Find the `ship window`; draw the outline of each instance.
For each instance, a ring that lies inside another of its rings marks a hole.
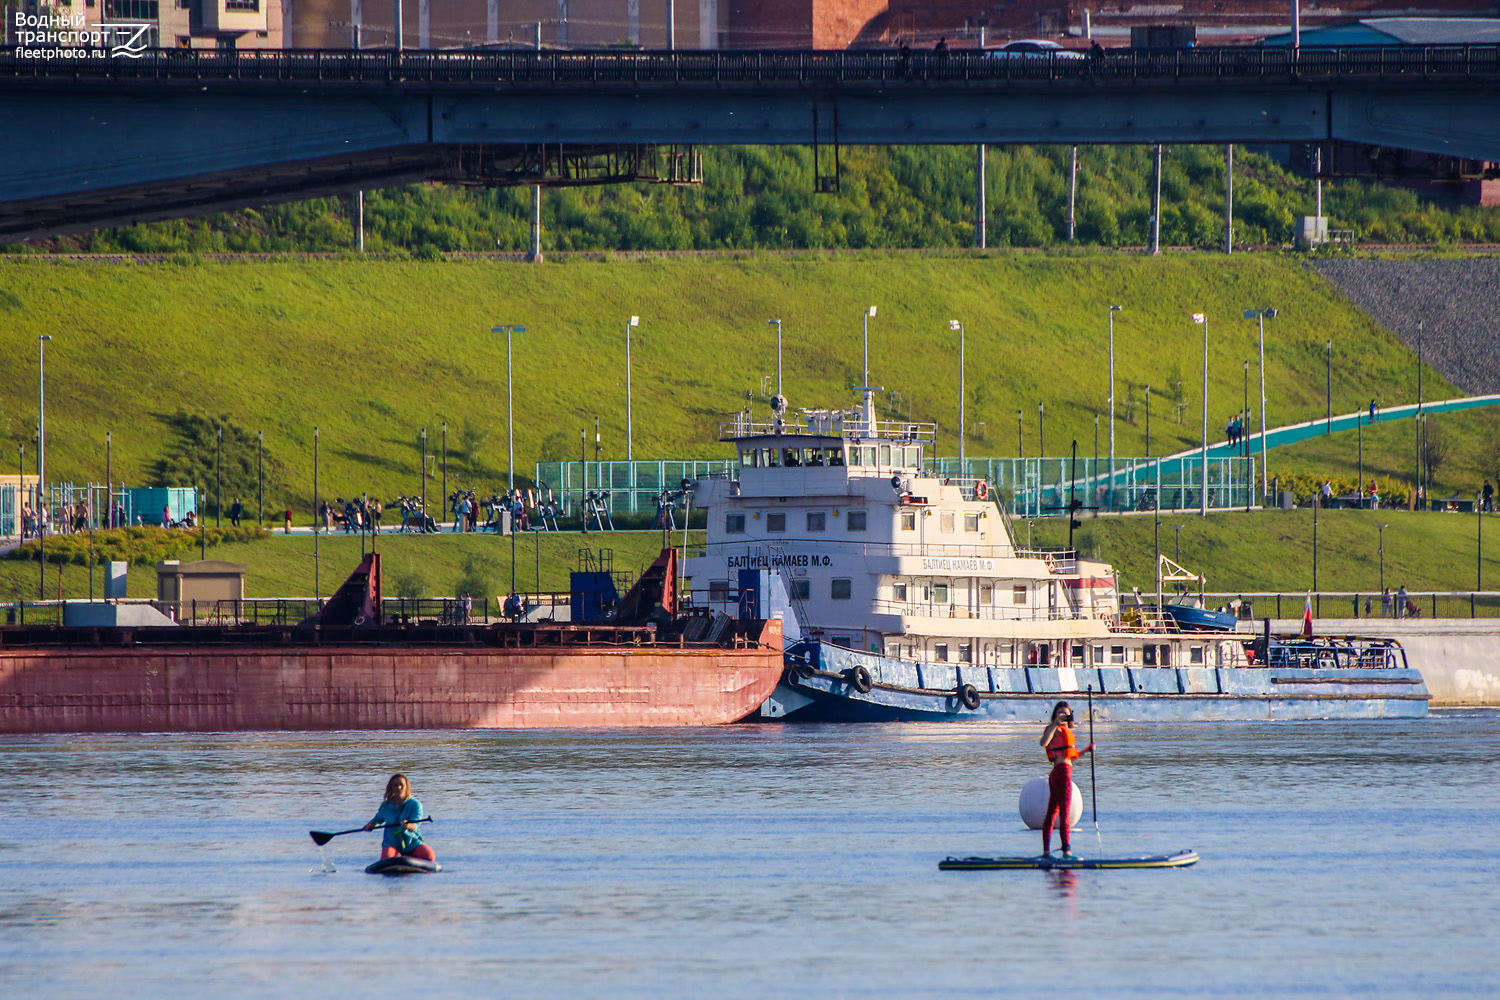
[[[882,466],[889,466],[891,463],[891,449],[889,445],[879,445],[879,464]]]
[[[828,464],[831,466],[845,466],[844,450],[840,447],[838,448],[832,448],[828,450]]]
[[[933,601],[940,604],[947,603],[949,599],[949,586],[945,583],[933,584]]]
[[[904,583],[897,583],[893,585],[893,600],[899,602],[905,602],[907,599],[907,585]]]
[[[1027,604],[1027,586],[1024,584],[1018,584],[1013,586],[1013,605],[1023,605]]]
[[[824,451],[820,448],[810,448],[806,450],[807,461],[806,464],[812,467],[821,467],[824,463]]]
[[[863,446],[864,459],[863,464],[869,466],[874,466],[876,463],[876,451],[875,446]]]
[[[885,654],[887,657],[896,658],[901,656],[901,646],[897,643],[891,643],[886,645],[885,650]]]
[[[972,662],[972,657],[971,646],[968,644],[960,644],[958,648],[958,658],[960,662],[967,663]]]
[[[848,636],[835,636],[831,639],[833,644],[844,648],[852,648],[852,639]]]
[[[808,511],[806,514],[806,530],[809,532],[824,532],[826,525],[826,512],[820,511]]]
[[[979,532],[980,514],[976,513],[966,513],[964,516],[964,532]]]
[[[993,585],[981,583],[979,588],[980,592],[979,604],[986,606],[993,604]]]
[[[848,511],[845,523],[847,531],[865,531],[867,527],[867,512],[863,511]]]
[[[901,511],[901,530],[906,531],[915,530],[916,526],[916,511]]]
[[[766,519],[766,528],[767,532],[776,533],[781,533],[786,531],[786,513],[768,513]]]
[[[906,455],[906,459],[905,464],[910,467],[916,468],[920,467],[920,446],[909,446],[905,449]]]
[[[709,598],[710,602],[727,602],[729,598],[729,582],[725,580],[710,581],[709,590]]]
[[[846,600],[851,597],[852,583],[851,579],[833,579],[831,582],[831,598],[838,600]]]
[[[742,467],[747,468],[751,468],[758,465],[757,459],[760,452],[756,449],[749,449],[740,452],[740,459]]]
[[[777,468],[781,466],[781,454],[779,449],[765,449],[765,467],[770,468]]]
[[[803,464],[802,457],[802,449],[798,448],[787,448],[783,450],[783,465],[786,467],[799,467]]]
[[[745,515],[742,513],[738,514],[730,514],[726,515],[725,526],[726,533],[744,533],[745,529]]]
[[[851,466],[859,466],[862,464],[861,457],[861,448],[857,445],[850,445],[848,461]]]
[[[942,511],[940,517],[940,530],[944,533],[953,533],[955,529],[955,516],[953,511]]]
[[[1125,661],[1125,649],[1123,645],[1115,645],[1110,647],[1110,662],[1114,664],[1123,664]]]
[[[1192,646],[1189,651],[1190,655],[1189,662],[1192,664],[1202,664],[1204,661],[1204,649],[1200,646]]]
[[[1085,656],[1085,646],[1081,643],[1073,643],[1071,646],[1070,657],[1072,662],[1077,665],[1083,665]]]
[[[810,595],[810,581],[804,578],[799,579],[795,579],[791,581],[791,595],[794,599],[803,600],[809,599]]]
[[[949,645],[945,644],[936,644],[934,647],[934,661],[947,662],[948,658]]]
[[[1148,644],[1142,647],[1142,660],[1143,666],[1156,666],[1156,649],[1154,645]]]

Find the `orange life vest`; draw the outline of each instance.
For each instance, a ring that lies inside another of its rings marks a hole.
[[[1054,732],[1046,748],[1048,759],[1055,762],[1062,761],[1070,761],[1079,756],[1076,747],[1075,737],[1070,727],[1062,723]]]

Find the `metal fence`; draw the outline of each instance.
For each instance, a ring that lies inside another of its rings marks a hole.
[[[1075,51],[1007,59],[981,50],[717,51],[567,50],[443,51],[403,50],[214,50],[148,49],[127,58],[48,59],[24,55],[15,47],[0,49],[0,77],[23,78],[185,81],[200,86],[202,81],[369,82],[584,85],[667,83],[722,85],[728,83],[898,83],[1108,80],[1209,80],[1225,82],[1289,78],[1470,77],[1500,74],[1500,45],[1392,46],[1342,47],[1241,46],[1111,50],[1086,58]]]
[[[567,462],[542,462],[535,465],[536,481],[540,490],[549,491],[565,516],[577,516],[586,495],[593,494],[599,497],[611,513],[656,513],[657,499],[665,491],[677,491],[683,480],[694,480],[712,475],[733,476],[737,471],[737,463],[730,459],[695,460]]]
[[[1314,618],[1343,619],[1357,618],[1450,619],[1500,618],[1500,592],[1466,591],[1450,591],[1406,592],[1405,599],[1416,609],[1414,614],[1404,607],[1397,613],[1395,592],[1387,605],[1380,591],[1338,592],[1297,592],[1207,592],[1203,597],[1206,606],[1229,609],[1233,600],[1240,600],[1239,615],[1243,620],[1303,618],[1306,605],[1310,598]]]
[[[990,493],[998,496],[1015,516],[1029,518],[1067,515],[1070,502],[1077,501],[1083,511],[1188,511],[1200,509],[1203,469],[1201,458],[1196,456],[1170,459],[1115,458],[1112,490],[1108,458],[975,458],[962,463],[956,458],[939,458],[929,461],[928,473],[947,480],[988,480]],[[1207,505],[1210,510],[1241,509],[1259,502],[1255,458],[1210,458],[1207,468]]]

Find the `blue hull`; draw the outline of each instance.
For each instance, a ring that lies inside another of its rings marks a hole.
[[[788,670],[781,688],[812,700],[788,716],[794,719],[840,721],[1043,720],[1057,699],[1080,699],[1090,686],[1097,719],[1118,722],[1419,718],[1427,716],[1429,695],[1419,671],[1409,668],[1105,667],[1101,668],[987,667],[964,664],[921,664],[809,641],[788,652]]]
[[[1233,632],[1238,624],[1238,619],[1233,615],[1185,605],[1164,604],[1161,608],[1162,612],[1172,618],[1181,629],[1189,631]]]

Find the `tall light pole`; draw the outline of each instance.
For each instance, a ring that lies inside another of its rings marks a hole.
[[[1109,347],[1109,463],[1106,493],[1109,499],[1109,507],[1113,509],[1114,474],[1116,453],[1115,426],[1116,421],[1115,410],[1115,386],[1114,369],[1115,365],[1114,338],[1114,314],[1124,308],[1120,305],[1110,305],[1108,309]]]
[[[777,334],[776,347],[777,395],[783,396],[782,377],[782,321],[778,319],[772,319],[767,321],[769,325],[775,325]]]
[[[492,333],[504,332],[507,339],[507,414],[508,436],[508,463],[509,489],[514,491],[514,461],[512,369],[512,334],[517,333],[526,333],[526,327],[510,324],[506,324],[492,327]]]
[[[631,329],[639,326],[639,316],[630,316],[626,331],[626,408],[627,430],[627,461],[633,461],[632,407],[631,388]]]
[[[1193,322],[1203,327],[1202,415],[1200,505],[1200,516],[1206,516],[1208,509],[1208,356],[1208,322],[1206,313],[1193,314]]]
[[[1243,416],[1240,422],[1239,441],[1242,458],[1248,458],[1248,441],[1244,433],[1244,427],[1248,420],[1249,415],[1248,394],[1248,377],[1249,361],[1247,358],[1243,364],[1244,371],[1243,390]],[[1248,476],[1245,482],[1247,512],[1251,509],[1252,481]]]
[[[1325,436],[1331,435],[1331,338],[1325,342],[1325,391],[1326,423]]]
[[[39,345],[39,404],[38,427],[38,471],[37,494],[39,500],[37,521],[40,555],[39,598],[45,601],[45,541],[48,507],[45,489],[45,344],[53,338],[49,335],[40,335],[38,339]]]
[[[959,442],[960,478],[966,478],[965,447],[965,411],[964,407],[965,385],[965,333],[963,324],[954,318],[950,323],[950,331],[959,332],[960,354],[959,377]]]
[[[864,372],[862,385],[866,387],[870,385],[868,357],[868,320],[876,315],[877,307],[872,305],[865,311],[863,319],[863,364]]]
[[[1378,526],[1378,534],[1379,546],[1380,588],[1383,596],[1385,592],[1384,577],[1384,564],[1383,531],[1389,526],[1386,524],[1382,524]],[[1385,603],[1383,598],[1382,604]]]
[[[1262,455],[1262,496],[1267,495],[1269,486],[1267,468],[1268,449],[1266,439],[1266,400],[1265,377],[1264,319],[1274,319],[1277,315],[1276,308],[1244,309],[1243,318],[1247,320],[1254,319],[1258,322],[1259,342],[1259,380],[1260,402],[1260,439]]]
[[[222,441],[222,427],[217,427],[216,432],[216,446],[215,465],[216,487],[216,527],[222,526],[222,486],[221,463]],[[202,512],[200,507],[199,513],[201,517]]]

